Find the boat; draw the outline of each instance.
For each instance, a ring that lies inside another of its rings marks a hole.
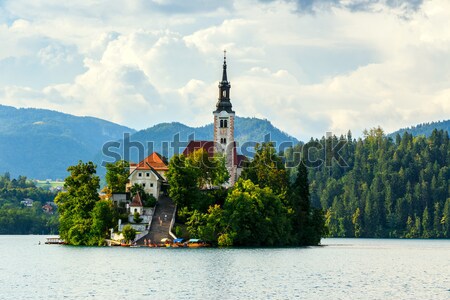
[[[66,244],[64,240],[62,240],[59,236],[57,237],[52,237],[46,238],[45,244]]]
[[[185,247],[188,245],[185,243],[185,239],[181,238],[176,238],[178,239],[174,239],[173,242],[172,247]]]
[[[191,239],[187,241],[186,245],[190,248],[195,248],[210,247],[210,244],[208,244],[205,242],[199,239]]]

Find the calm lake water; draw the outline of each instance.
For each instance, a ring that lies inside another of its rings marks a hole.
[[[44,236],[0,236],[0,299],[83,299],[87,298],[106,299],[283,299],[289,298],[312,299],[450,299],[450,240],[393,240],[371,239],[324,239],[321,247],[260,249],[170,249],[106,247],[102,248],[38,245],[38,241],[45,242]]]

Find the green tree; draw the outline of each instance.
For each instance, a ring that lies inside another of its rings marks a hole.
[[[242,179],[251,180],[254,184],[258,184],[261,188],[268,187],[277,195],[283,195],[287,192],[288,184],[288,176],[283,161],[277,154],[273,144],[269,142],[270,143],[257,144],[255,148],[255,157],[244,169],[241,175]]]
[[[433,232],[432,232],[430,216],[429,217],[428,207],[425,207],[422,217],[422,238],[428,238],[432,237]]]
[[[105,179],[108,187],[111,193],[122,193],[126,192],[126,184],[128,183],[129,171],[129,162],[123,160],[119,160],[114,163],[106,163],[106,172]]]
[[[200,196],[198,185],[199,179],[199,171],[195,168],[189,166],[184,155],[174,155],[169,163],[169,169],[166,175],[169,185],[169,195],[176,204],[180,207],[185,207],[192,208],[198,200]]]
[[[134,212],[133,219],[134,222],[137,223],[141,223],[143,219],[141,218],[139,212],[135,211],[137,212]]]
[[[224,155],[217,154],[212,157],[209,157],[208,152],[203,149],[199,149],[190,154],[186,159],[186,167],[192,167],[193,170],[197,172],[197,184],[198,188],[207,188],[213,186],[219,186],[223,184],[228,181],[229,177],[228,172],[226,168],[225,157]]]
[[[301,161],[298,166],[297,177],[290,187],[290,191],[288,199],[290,207],[292,208],[292,215],[293,243],[301,245],[316,245],[320,240],[324,231],[324,221],[321,225],[317,223],[319,219],[317,215],[313,221],[313,211],[311,207],[309,190],[308,173],[304,161]],[[319,214],[321,211],[315,211],[315,214]]]
[[[135,239],[136,235],[136,230],[130,225],[128,224],[124,226],[122,230],[122,233],[126,243],[128,244]]]
[[[207,213],[200,213],[199,211],[195,210],[189,218],[190,219],[186,222],[187,228],[191,236],[215,243],[221,235],[225,234],[225,223],[223,217],[223,209],[219,205],[209,206]]]
[[[358,207],[355,212],[352,216],[352,223],[354,226],[354,235],[356,238],[360,237],[362,232],[361,231],[361,215],[359,207]]]
[[[448,198],[445,203],[443,211],[443,215],[441,219],[441,223],[442,227],[443,235],[444,238],[450,238],[450,198]]]
[[[88,243],[95,245],[97,242],[99,245],[103,245],[104,239],[108,237],[109,229],[114,227],[117,221],[117,213],[113,205],[112,201],[108,200],[98,200],[95,205],[92,212],[92,219],[91,236],[94,240]]]
[[[284,245],[289,244],[290,240],[289,235],[291,231],[288,212],[279,195],[276,195],[269,187],[261,188],[249,180],[239,179],[233,190],[228,196],[224,205],[224,219],[227,220],[226,229],[229,238],[233,237],[233,245],[240,245],[265,246]]]
[[[92,245],[100,243],[104,235],[99,235],[96,230],[92,231],[92,212],[99,198],[98,191],[100,179],[96,175],[96,167],[92,162],[84,163],[80,161],[77,165],[69,167],[70,176],[66,178],[64,187],[66,191],[58,193],[55,199],[60,215],[60,226],[59,231],[61,238],[69,244],[76,245]]]

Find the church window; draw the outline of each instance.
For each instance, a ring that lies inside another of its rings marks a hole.
[[[146,174],[146,177],[150,177],[150,173],[148,171]]]
[[[226,138],[221,138],[221,144],[226,144]]]
[[[138,174],[138,177],[142,177],[142,173],[140,171]]]
[[[221,120],[220,121],[220,128],[227,128],[228,126],[228,121],[224,119],[223,119]]]
[[[142,186],[145,187],[147,185],[144,183],[142,183]]]
[[[150,183],[150,187],[153,187],[153,183]]]

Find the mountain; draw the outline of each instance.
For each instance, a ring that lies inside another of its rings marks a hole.
[[[75,164],[80,160],[91,160],[106,141],[122,139],[125,132],[132,133],[137,132],[133,129],[93,117],[80,117],[49,110],[28,108],[22,109],[0,105],[0,172],[10,172],[12,176],[24,175],[31,178],[47,179],[65,178],[67,174],[66,170],[68,166]]]
[[[173,155],[174,138],[179,134],[180,146],[177,152],[182,152],[187,142],[192,139],[201,140],[213,140],[213,129],[212,124],[200,127],[191,127],[176,122],[159,124],[144,130],[139,131],[104,120],[91,117],[80,117],[44,109],[23,108],[19,109],[12,107],[0,105],[0,173],[9,172],[14,177],[21,175],[36,179],[50,179],[64,178],[68,175],[66,169],[80,160],[87,161],[92,159],[99,167],[97,172],[101,175],[105,173],[105,168],[101,167],[103,162],[118,158],[138,161],[152,151],[157,151],[168,157]],[[235,124],[235,139],[242,145],[245,141],[260,142],[267,140],[271,140],[277,143],[286,142],[297,144],[298,140],[274,127],[269,121],[255,118],[244,118],[236,117]],[[129,156],[124,149],[131,149]],[[270,138],[265,138],[265,134],[270,134]],[[163,152],[163,144],[168,145]]]
[[[96,157],[96,164],[101,165],[103,161],[112,161],[119,157],[123,159],[136,162],[141,160],[151,152],[156,151],[170,158],[173,154],[182,153],[189,140],[213,140],[213,124],[209,124],[201,127],[192,127],[176,122],[171,123],[161,123],[147,129],[139,131],[129,137],[129,139],[120,141],[120,145],[111,145],[108,150],[109,155],[104,154]],[[251,147],[253,146],[252,142],[259,143],[266,141],[272,141],[278,145],[289,142],[289,146],[296,145],[299,141],[295,138],[283,132],[272,125],[269,121],[256,118],[235,117],[235,140],[238,142],[239,148],[244,155],[252,156]],[[247,151],[243,148],[247,147]]]
[[[450,120],[445,120],[447,121],[441,121],[421,124],[407,128],[403,128],[390,134],[389,135],[389,136],[394,137],[399,133],[401,137],[402,136],[404,132],[408,132],[414,136],[425,135],[423,136],[429,137],[434,129],[448,131],[446,132],[450,132]]]

